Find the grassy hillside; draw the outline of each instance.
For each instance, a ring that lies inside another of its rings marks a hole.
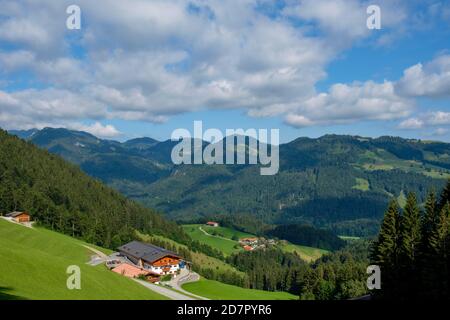
[[[287,242],[280,245],[281,249],[285,252],[296,253],[304,260],[308,262],[311,262],[316,260],[323,256],[325,254],[329,253],[329,251],[317,248],[310,247],[297,245]]]
[[[188,235],[195,240],[202,242],[222,251],[227,256],[242,250],[237,240],[232,240],[233,237],[241,238],[246,237],[255,237],[255,235],[239,231],[231,228],[221,227],[212,227],[199,224],[182,225],[182,227]],[[319,258],[324,254],[329,252],[329,251],[317,248],[293,244],[286,241],[282,241],[279,246],[285,252],[295,252],[303,259],[308,262],[313,261]],[[208,235],[201,231],[201,229],[210,234]]]
[[[0,130],[0,212],[7,212],[19,210],[30,212],[34,219],[50,229],[105,247],[114,248],[123,243],[131,240],[135,229],[151,233],[163,234],[174,239],[188,241],[187,235],[174,223],[168,221],[151,209],[146,208],[127,198],[100,182],[88,176],[78,168],[59,157],[42,150],[31,144]]]
[[[286,292],[271,292],[259,290],[247,289],[225,284],[215,281],[204,279],[202,278],[199,282],[187,283],[182,286],[185,290],[195,294],[201,295],[210,299],[219,300],[237,300],[235,299],[244,300],[295,300],[299,297]]]
[[[140,299],[153,300],[166,298],[151,291],[129,279],[107,270],[103,264],[95,267],[86,264],[92,252],[84,247],[86,243],[58,233],[42,228],[36,228],[32,229],[0,219],[0,299],[106,299],[110,300],[117,299]],[[67,277],[66,270],[69,265],[78,265],[81,269],[81,290],[68,290],[66,286]]]
[[[231,238],[234,233],[232,229],[226,228],[221,228],[222,232],[222,235],[211,235],[215,231],[211,229],[213,228],[208,228],[202,225],[196,224],[190,225],[183,225],[183,228],[188,235],[193,239],[198,241],[209,245],[214,248],[219,250],[224,253],[225,256],[230,255],[235,252],[242,250],[239,245],[238,241],[230,239]],[[231,236],[231,237],[225,237],[225,235]],[[247,234],[246,236],[252,236]],[[204,230],[205,232],[201,231]]]

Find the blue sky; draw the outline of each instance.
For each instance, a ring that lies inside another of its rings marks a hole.
[[[68,30],[66,9],[72,1],[26,0],[13,1],[0,0],[0,127],[7,129],[25,129],[49,126],[88,131],[101,137],[122,140],[143,136],[164,140],[177,128],[192,129],[194,120],[202,120],[205,128],[231,129],[236,128],[279,128],[282,143],[300,136],[315,137],[330,133],[369,136],[394,135],[406,137],[450,141],[450,5],[448,1],[384,0],[376,3],[381,9],[381,30],[369,30],[366,25],[367,7],[373,2],[360,0],[300,0],[292,1],[246,0],[212,1],[194,0],[134,0],[123,2],[107,0],[101,2],[77,1],[81,10],[82,26],[80,30]]]

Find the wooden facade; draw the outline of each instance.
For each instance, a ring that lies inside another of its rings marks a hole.
[[[31,221],[31,217],[29,213],[25,212],[12,212],[6,215],[6,217],[8,217],[18,223],[24,223],[29,222]]]

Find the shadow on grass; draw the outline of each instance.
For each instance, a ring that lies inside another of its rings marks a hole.
[[[4,287],[0,286],[0,300],[27,300],[26,298],[14,295],[10,293],[8,293],[12,291],[12,288]]]

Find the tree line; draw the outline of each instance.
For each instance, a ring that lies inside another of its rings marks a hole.
[[[391,200],[382,222],[379,235],[371,250],[371,263],[380,266],[381,272],[381,290],[376,292],[375,297],[386,299],[418,300],[423,299],[449,299],[450,288],[450,179],[438,198],[434,191],[430,191],[427,197],[423,208],[419,207],[415,193],[409,193],[404,208],[400,209],[396,200]]]

